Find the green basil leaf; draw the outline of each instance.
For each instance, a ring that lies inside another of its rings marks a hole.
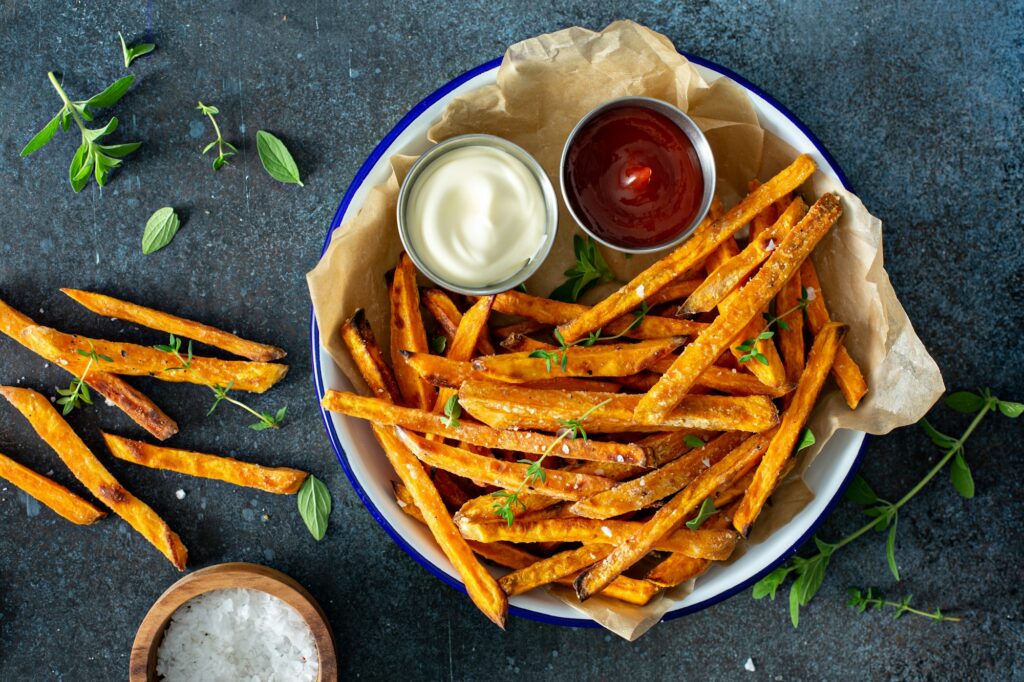
[[[172,240],[180,228],[180,220],[172,207],[163,207],[155,212],[147,222],[142,239],[142,245],[143,253],[148,255],[168,245]]]
[[[963,455],[962,448],[956,455],[951,465],[950,472],[951,480],[955,488],[960,495],[967,499],[972,499],[975,494],[975,486],[970,469]]]
[[[310,475],[303,484],[297,495],[297,502],[300,515],[312,536],[318,541],[324,537],[328,524],[328,520],[332,507],[332,503],[328,487],[314,476]]]
[[[96,108],[107,108],[112,106],[120,100],[129,89],[134,81],[134,76],[129,75],[117,80],[101,92],[82,103],[85,106]]]
[[[266,131],[260,130],[257,134],[257,149],[262,165],[271,177],[283,183],[303,186],[297,166],[289,151],[281,140]]]
[[[977,394],[965,391],[960,391],[951,394],[945,400],[946,405],[959,412],[966,413],[974,413],[980,410],[985,404],[985,400]]]
[[[61,114],[59,113],[44,126],[25,146],[20,153],[20,157],[26,157],[47,144],[55,135],[60,125]]]
[[[999,410],[1005,417],[1017,419],[1024,411],[1024,404],[1016,402],[1004,401],[999,401],[998,406]]]

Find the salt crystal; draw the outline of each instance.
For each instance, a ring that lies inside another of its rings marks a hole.
[[[606,526],[602,526],[601,528],[601,532],[607,537],[612,537],[612,532],[610,528]]]
[[[180,500],[184,499],[186,495],[185,491],[182,489],[178,489],[175,493],[176,499]]]
[[[396,501],[399,507],[404,509],[407,505],[407,503],[400,499]]]
[[[105,398],[105,404],[109,407],[114,407],[115,403],[111,400],[109,398]]]
[[[806,287],[806,299],[809,301],[814,301],[816,298],[816,292],[814,287]]]
[[[748,658],[744,665],[745,670],[751,672],[755,672],[756,668],[752,658],[748,657]]]
[[[175,611],[158,650],[156,673],[165,682],[212,682],[216,680],[284,680],[303,682],[316,680],[319,666],[314,639],[308,625],[292,607],[274,596],[257,590],[241,589],[222,589],[203,594],[190,600]]]
[[[702,460],[702,465],[706,468],[710,467],[710,462],[709,458],[705,457]]]
[[[563,453],[568,454],[569,454],[570,450],[568,445],[567,443],[563,443],[562,448]]]
[[[767,243],[766,250],[767,252],[771,252],[775,250],[776,248],[776,244],[774,240],[775,239],[770,239],[768,245]]]
[[[616,461],[621,463],[622,462],[624,461],[624,458],[621,454],[616,456]]]
[[[645,289],[643,283],[636,288],[635,292],[638,297],[642,299],[645,297]]]

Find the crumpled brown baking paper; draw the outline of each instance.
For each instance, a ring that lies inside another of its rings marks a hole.
[[[716,158],[719,194],[728,207],[744,194],[749,178],[767,179],[791,161],[797,152],[760,127],[755,110],[743,89],[724,78],[709,85],[665,37],[635,23],[620,21],[599,32],[572,28],[530,39],[509,48],[498,71],[497,83],[453,99],[429,134],[433,142],[464,133],[483,132],[502,136],[525,148],[538,160],[558,188],[558,165],[564,141],[579,119],[598,104],[619,96],[642,95],[665,100],[688,112],[705,131]],[[846,345],[863,370],[870,390],[855,413],[848,409],[838,389],[830,383],[810,421],[818,444],[804,453],[794,476],[779,489],[757,523],[751,543],[784,524],[813,497],[798,478],[839,427],[881,434],[919,420],[945,390],[939,370],[915,333],[883,269],[881,222],[867,211],[859,199],[819,172],[802,188],[809,199],[831,190],[843,197],[843,217],[813,253],[832,316],[851,325]],[[414,159],[394,157],[392,178],[372,191],[357,216],[337,229],[327,252],[307,278],[324,346],[354,386],[364,386],[339,337],[339,325],[358,308],[364,308],[381,343],[386,347],[388,302],[384,273],[393,267],[401,250],[395,216],[398,186]],[[581,606],[567,589],[552,592],[620,636],[632,640],[640,636],[692,590],[692,582],[664,593],[642,608],[596,597]],[[530,291],[549,292],[563,280],[562,272],[573,263],[571,240],[577,229],[562,206],[557,239],[549,259],[528,284]],[[606,249],[601,250],[618,276],[628,280],[656,259],[657,255],[626,257]],[[609,292],[605,289],[590,292],[587,300],[595,300]]]

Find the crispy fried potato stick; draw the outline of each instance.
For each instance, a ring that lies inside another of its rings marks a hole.
[[[867,384],[859,367],[849,354],[844,344],[838,351],[832,373],[849,407],[854,410],[868,390]],[[807,321],[812,333],[816,335],[827,325],[830,319],[821,287],[813,261],[809,257],[801,267],[800,273],[802,286],[809,291],[814,290],[813,298],[807,308]]]
[[[691,557],[681,553],[673,553],[646,575],[644,580],[660,587],[673,587],[702,574],[713,564],[712,560]],[[715,530],[731,528],[731,515],[732,509],[724,509],[722,512],[709,518],[701,527],[702,529]]]
[[[588,545],[559,553],[553,556],[536,562],[501,578],[498,583],[509,596],[521,594],[537,587],[557,581],[562,578],[572,575],[603,558],[613,549],[610,545]]]
[[[778,347],[783,362],[787,384],[795,386],[804,369],[805,363],[804,315],[802,310],[798,309],[782,318],[786,326],[779,326],[777,333]],[[776,297],[775,308],[780,313],[796,308],[802,295],[802,287],[799,269],[786,282]],[[789,394],[784,399],[784,405],[788,406],[793,396]]]
[[[436,320],[445,334],[449,343],[453,341],[462,319],[462,314],[455,305],[447,293],[439,289],[427,289],[421,292],[421,298],[424,305]],[[478,338],[476,346],[481,355],[493,355],[495,350],[485,330]]]
[[[308,476],[307,472],[285,467],[268,467],[242,461],[232,458],[152,445],[139,441],[101,432],[110,453],[120,459],[151,468],[172,471],[192,476],[222,481],[236,485],[258,489],[277,494],[296,494]]]
[[[765,396],[734,397],[730,396],[690,395],[681,400],[676,408],[658,423],[636,424],[631,416],[642,396],[611,394],[596,392],[570,392],[523,388],[518,386],[488,382],[466,381],[459,390],[460,403],[465,410],[484,423],[499,429],[531,429],[554,432],[562,428],[564,421],[574,419],[589,408],[609,401],[588,415],[584,427],[588,433],[609,433],[697,429],[713,431],[735,430],[757,432],[767,430],[778,422],[778,414],[774,404]]]
[[[720,218],[715,220],[705,219],[690,238],[669,255],[654,264],[607,298],[571,321],[560,325],[559,330],[567,343],[573,342],[638,308],[643,300],[656,294],[680,275],[713,252],[720,244],[733,235],[763,209],[784,194],[795,189],[814,172],[816,166],[809,156],[801,155],[789,166],[744,199]]]
[[[99,315],[110,318],[115,318],[196,341],[254,361],[265,362],[281,359],[287,355],[285,351],[274,346],[252,342],[216,328],[163,312],[101,294],[63,287],[61,291],[86,308]]]
[[[643,473],[647,470],[637,466],[612,462],[583,462],[566,466],[562,472],[592,475],[615,481],[620,481]],[[464,518],[476,522],[492,521],[498,518],[494,511],[495,498],[488,494],[470,500],[459,509],[455,516],[457,520]],[[525,492],[518,494],[518,505],[521,511],[517,514],[516,519],[530,518],[532,513],[547,509],[562,502],[558,498]]]
[[[380,424],[401,426],[416,432],[431,433],[484,447],[536,454],[541,454],[548,450],[555,438],[549,435],[525,431],[503,431],[462,419],[458,427],[446,425],[438,415],[415,409],[391,404],[384,400],[365,397],[347,392],[328,390],[321,404],[326,409]],[[602,462],[618,462],[645,465],[649,456],[646,448],[630,443],[617,443],[578,438],[563,440],[556,454],[564,457]]]
[[[67,520],[80,525],[88,525],[104,517],[106,513],[72,492],[65,487],[1,454],[0,455],[0,477],[23,491]]]
[[[417,273],[414,265],[408,255],[403,253],[395,270],[390,293],[390,324],[391,358],[402,399],[409,406],[429,410],[434,403],[436,393],[432,386],[407,365],[400,351],[428,352],[427,338],[420,311],[420,301],[416,279]]]
[[[344,322],[341,329],[341,335],[356,365],[371,391],[378,399],[393,403],[397,401],[399,394],[397,383],[389,367],[377,342],[363,309],[357,309],[351,318]]]
[[[693,314],[711,311],[725,299],[749,275],[768,258],[776,245],[806,213],[807,208],[803,201],[798,198],[792,202],[784,213],[766,230],[758,238],[752,239],[748,245],[736,255],[717,266],[679,308],[679,314]]]
[[[784,239],[761,268],[739,292],[726,311],[720,314],[709,328],[688,345],[659,383],[646,394],[638,405],[635,415],[636,421],[649,423],[664,418],[692,387],[698,378],[737,337],[749,323],[769,302],[835,222],[841,212],[840,200],[835,194],[825,194],[814,204],[805,217]]]
[[[446,358],[455,361],[467,361],[471,359],[475,348],[479,346],[479,339],[486,338],[487,330],[487,322],[493,302],[494,296],[488,296],[479,299],[467,312],[465,316],[460,319],[451,343],[447,349]],[[456,391],[450,388],[440,388],[434,407],[434,413],[441,413],[446,403]]]
[[[779,429],[773,438],[734,517],[734,526],[743,536],[747,533],[779,479],[782,468],[791,455],[801,432],[808,419],[842,342],[846,327],[840,323],[829,322],[816,336],[810,352],[808,362],[789,407],[784,413]]]
[[[184,570],[187,559],[187,550],[176,533],[148,506],[123,487],[105,468],[43,395],[31,390],[0,386],[0,393],[26,418],[37,433],[58,455],[76,478],[98,499],[120,516],[159,550],[179,570]]]
[[[515,489],[527,476],[528,464],[517,462],[508,462],[494,458],[477,455],[468,451],[419,437],[401,428],[398,435],[403,444],[419,459],[430,466],[445,470],[471,480],[504,488]],[[551,469],[544,469],[544,476],[530,484],[527,489],[531,492],[568,500],[578,500],[612,486],[614,482],[606,478]]]
[[[580,575],[574,583],[578,598],[584,601],[632,566],[650,551],[662,538],[678,529],[681,524],[697,510],[701,503],[719,489],[740,478],[756,464],[762,453],[742,448],[737,448],[706,470],[662,507],[636,532],[627,538],[607,557]]]
[[[450,517],[443,501],[420,463],[404,445],[396,432],[400,427],[383,427],[374,425],[373,429],[389,460],[404,486],[408,489],[436,541],[463,580],[468,594],[477,607],[493,622],[504,630],[508,607],[507,597],[487,570],[476,558]]]
[[[750,227],[750,240],[756,240],[767,230],[771,227],[772,223],[779,217],[779,212],[776,207],[780,200],[776,200],[772,205],[767,207],[760,212],[751,220]],[[754,178],[748,184],[748,192],[753,192],[760,186],[760,182]]]
[[[590,310],[588,306],[581,304],[567,303],[530,295],[516,290],[499,293],[495,298],[494,311],[523,317],[545,325],[556,325],[568,322]],[[630,313],[608,323],[602,330],[602,336],[613,336],[625,332],[624,336],[639,339],[653,339],[674,336],[694,335],[706,328],[707,324],[686,320],[648,315],[626,333],[625,330],[635,323],[636,317]]]
[[[705,280],[701,278],[691,278],[687,279],[678,279],[668,285],[652,296],[648,297],[647,304],[651,307],[684,299],[691,295],[702,283]]]
[[[712,432],[700,430],[692,430],[688,431],[672,431],[661,433],[655,433],[645,437],[635,443],[639,446],[649,450],[649,465],[653,467],[660,467],[678,459],[692,449],[686,442],[694,436],[706,442],[716,434]]]
[[[94,365],[90,368],[86,377],[86,384],[108,399],[123,411],[134,421],[156,438],[164,440],[178,432],[177,424],[148,398],[119,377],[101,370]],[[50,362],[59,366],[80,379],[86,372],[88,359],[76,354],[66,358],[52,353],[52,349],[37,343],[22,333],[35,324],[32,320],[0,300],[0,331]]]
[[[564,351],[556,351],[556,357],[531,357],[534,351],[482,357],[473,360],[472,367],[479,375],[493,380],[516,383],[566,377],[618,377],[631,375],[641,371],[653,363],[669,355],[685,342],[685,337],[671,337],[662,339],[643,341],[636,343],[615,343],[571,348]],[[561,354],[564,353],[564,369]]]
[[[469,379],[486,380],[485,376],[474,369],[471,363],[457,361],[427,353],[418,353],[404,352],[404,356],[408,365],[433,385],[440,387],[457,388]],[[584,379],[565,376],[522,382],[519,387],[542,388],[557,390],[587,390],[605,392],[615,392],[621,388],[616,382]],[[554,360],[551,368],[554,370]]]
[[[286,365],[271,363],[224,360],[194,356],[189,360],[187,369],[173,354],[131,343],[114,342],[63,333],[45,326],[34,325],[26,328],[22,333],[30,347],[46,348],[48,355],[66,358],[93,351],[111,360],[98,364],[104,371],[112,374],[132,376],[150,376],[159,380],[178,383],[183,382],[203,385],[230,386],[234,390],[262,393],[283,379],[288,370]]]
[[[604,543],[618,545],[643,527],[645,522],[578,518],[561,518],[526,520],[517,518],[515,523],[510,525],[502,521],[479,523],[460,517],[458,527],[466,539],[483,542],[504,541],[520,543],[547,542],[582,542],[586,544]],[[731,554],[739,535],[731,530],[708,531],[703,529],[693,530],[684,528],[665,535],[656,542],[654,548],[662,551],[679,552],[700,558],[725,559]]]
[[[770,432],[749,437],[741,432],[729,432],[702,447],[690,450],[687,454],[662,467],[635,479],[621,483],[610,489],[584,499],[570,507],[570,511],[576,515],[593,519],[607,519],[651,506],[663,499],[675,494],[711,466],[737,447],[765,450],[770,440]]]

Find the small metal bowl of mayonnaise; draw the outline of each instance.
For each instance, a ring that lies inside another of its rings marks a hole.
[[[450,138],[430,148],[412,165],[401,186],[397,204],[398,229],[403,246],[419,270],[432,281],[449,290],[470,295],[488,295],[512,289],[526,280],[539,268],[551,249],[557,229],[558,213],[556,196],[550,180],[536,160],[520,147],[502,138],[484,134],[470,134]]]

